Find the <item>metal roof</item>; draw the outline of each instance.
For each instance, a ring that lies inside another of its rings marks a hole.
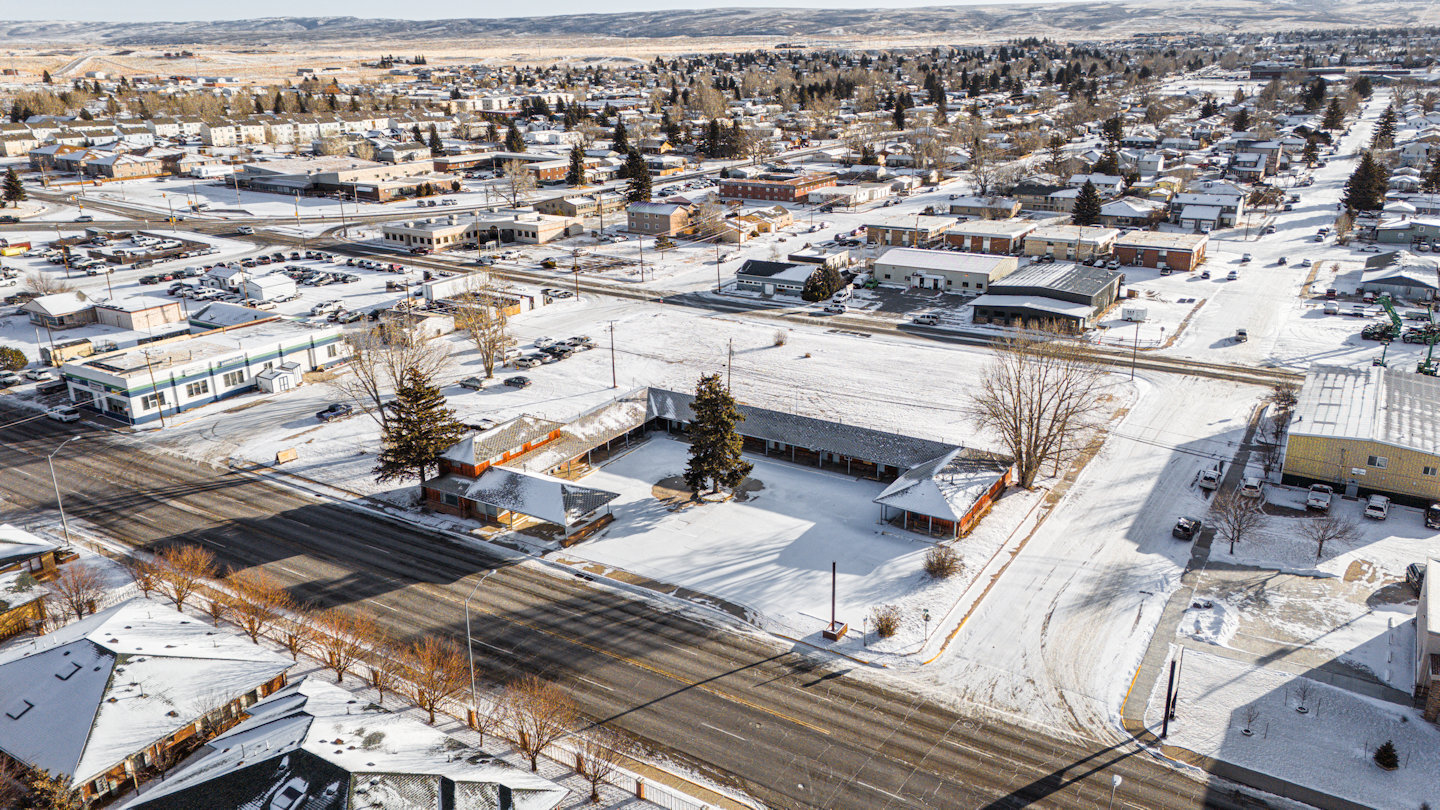
[[[796,446],[905,469],[935,458],[954,449],[955,445],[824,420],[738,403],[737,408],[745,418],[736,428],[744,436]],[[648,391],[648,419],[663,418],[681,422],[690,422],[694,395],[651,387]]]
[[[1047,264],[1032,264],[1013,273],[1002,280],[992,283],[989,292],[1004,295],[1021,288],[1040,288],[1093,296],[1108,287],[1123,275],[1120,271],[1071,263],[1060,262]]]
[[[1311,367],[1301,391],[1289,431],[1292,436],[1308,436],[1378,442],[1428,453],[1440,453],[1440,378],[1374,366],[1358,368],[1317,365]]]

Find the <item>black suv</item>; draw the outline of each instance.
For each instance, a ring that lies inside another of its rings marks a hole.
[[[353,409],[351,405],[347,403],[335,403],[330,405],[326,408],[316,413],[316,418],[323,422],[326,422],[346,417],[350,415]]]

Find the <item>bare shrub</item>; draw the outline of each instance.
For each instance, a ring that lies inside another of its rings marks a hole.
[[[774,333],[773,340],[773,347],[784,347],[788,342],[788,332],[784,330],[778,330]]]
[[[937,545],[930,548],[926,553],[923,566],[925,573],[934,579],[946,579],[963,571],[963,563],[953,547],[948,545]]]
[[[895,605],[881,605],[872,608],[870,619],[877,636],[881,638],[893,637],[899,628],[901,617],[901,612],[899,607]]]
[[[601,802],[600,786],[608,780],[632,749],[629,739],[611,728],[603,726],[595,726],[578,736],[578,749],[576,753],[576,770],[590,785],[590,802],[597,803]]]
[[[466,658],[455,644],[431,636],[412,644],[407,653],[407,673],[412,689],[413,700],[416,706],[427,712],[430,724],[434,724],[438,707],[462,692],[468,682]]]

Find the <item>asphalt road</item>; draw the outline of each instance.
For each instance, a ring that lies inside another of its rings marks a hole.
[[[30,414],[0,405],[0,520],[22,522],[29,516],[53,516],[54,498],[45,456],[70,434],[89,433],[54,457],[68,516],[135,547],[154,548],[177,542],[200,543],[229,566],[264,566],[304,601],[368,611],[403,637],[432,632],[464,639],[464,598],[486,573],[472,603],[478,666],[495,682],[526,672],[540,672],[567,683],[587,716],[613,723],[659,750],[774,807],[913,808],[1106,807],[1115,775],[1123,776],[1114,807],[1153,808],[1234,807],[1230,789],[1172,769],[1132,746],[1066,738],[954,709],[907,691],[899,681],[880,673],[858,678],[848,665],[768,639],[718,630],[661,606],[527,564],[506,564],[447,537],[241,474],[204,467],[145,449],[136,438],[42,419],[12,424]]]

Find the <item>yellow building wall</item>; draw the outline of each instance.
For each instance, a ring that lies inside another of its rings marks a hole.
[[[1440,474],[1426,476],[1424,467],[1440,470],[1440,456],[1380,443],[1318,437],[1293,436],[1288,440],[1283,470],[1284,475],[1342,484],[1353,478],[1361,489],[1397,494],[1425,500],[1440,500]],[[1367,462],[1370,456],[1387,458],[1387,465],[1383,468],[1369,466]],[[1351,468],[1365,471],[1361,475],[1352,474]]]

